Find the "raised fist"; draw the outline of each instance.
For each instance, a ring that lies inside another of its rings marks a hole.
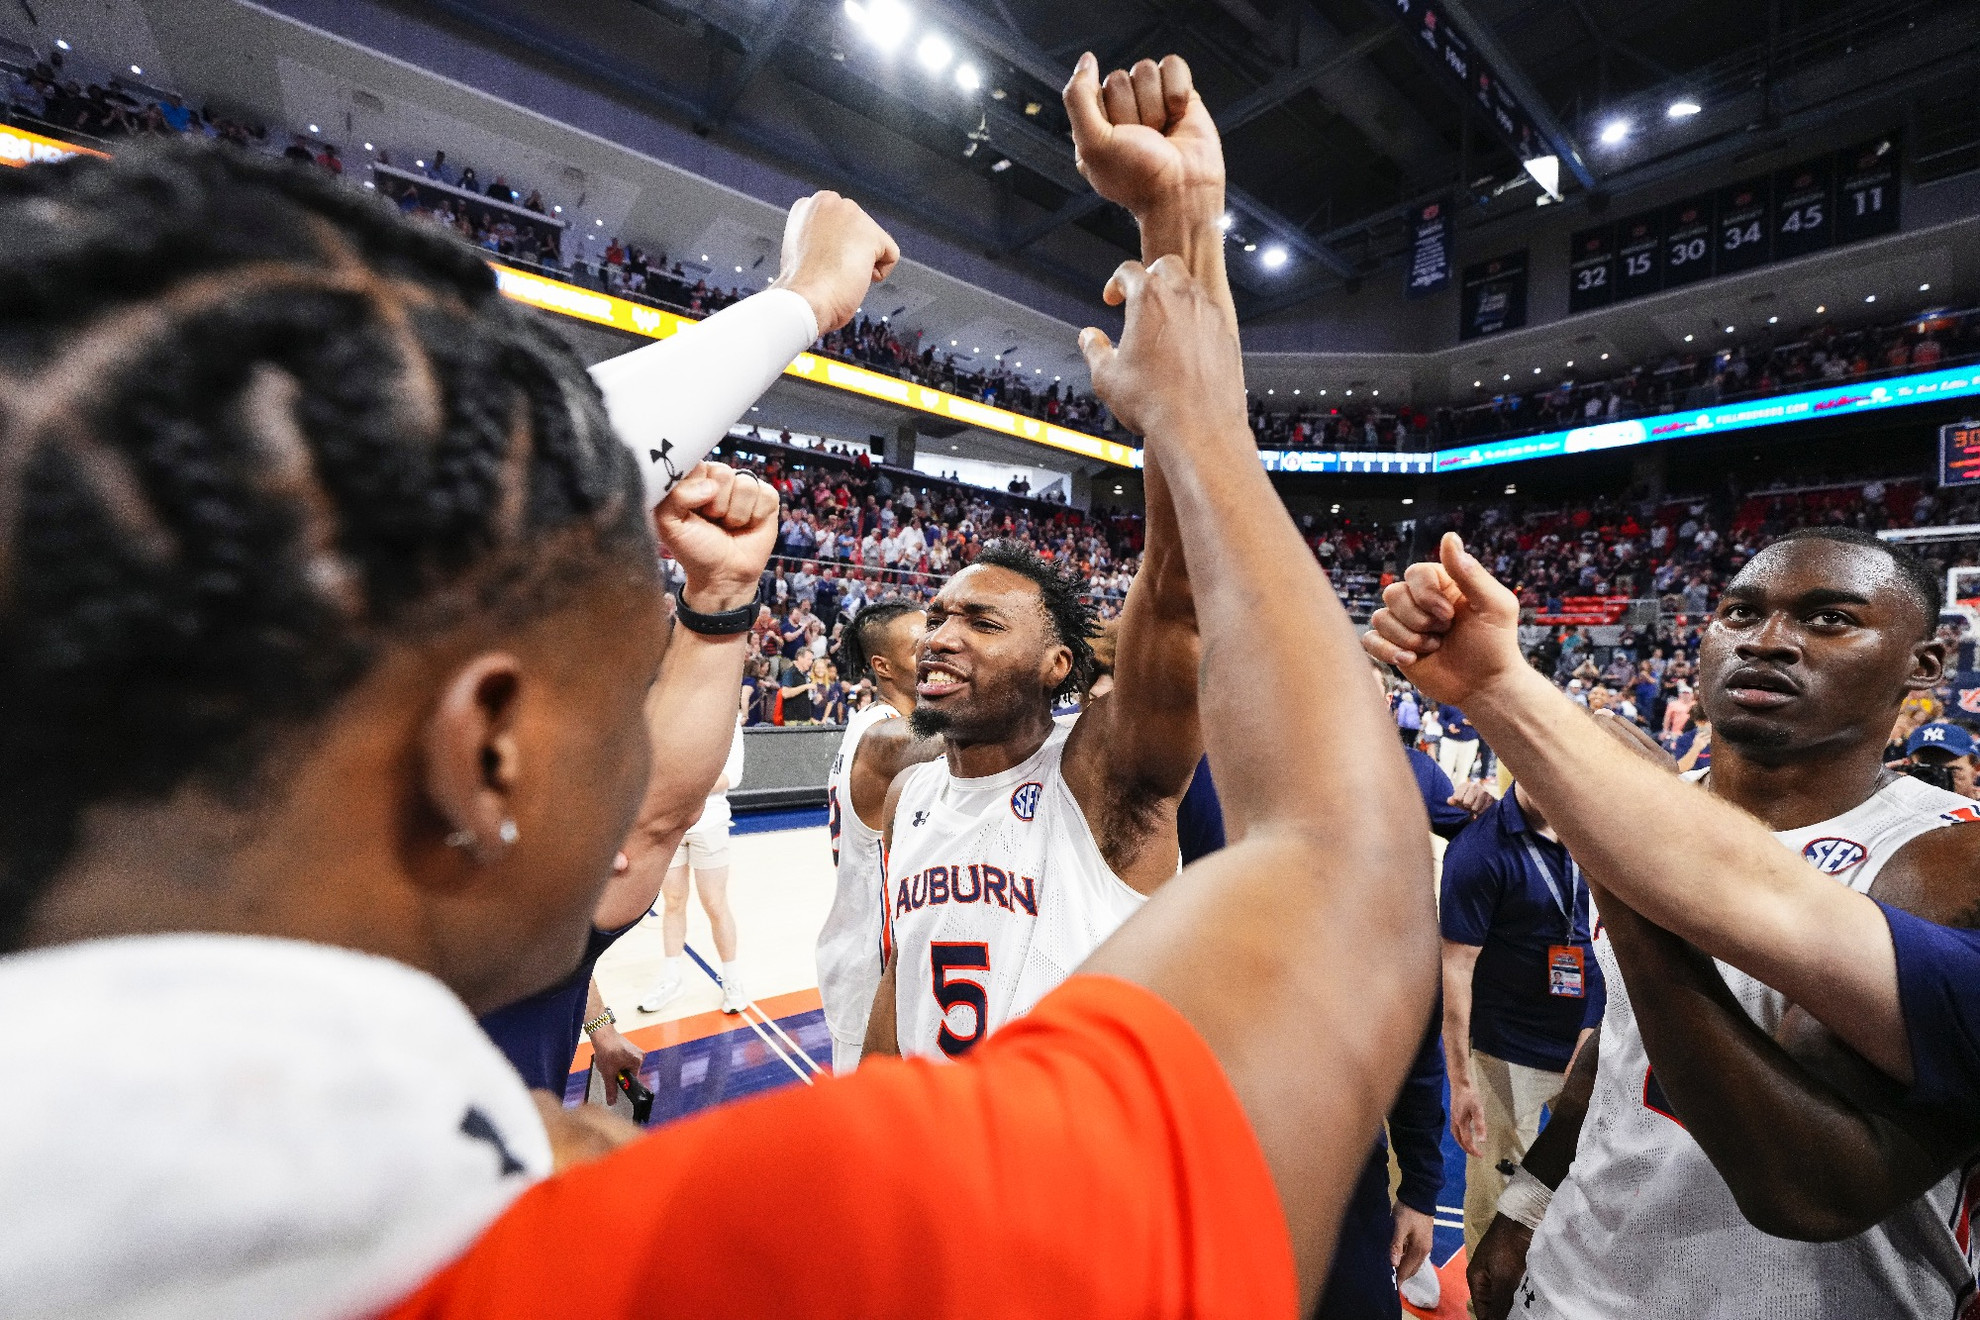
[[[1078,169],[1102,197],[1121,205],[1143,219],[1158,205],[1201,193],[1200,202],[1221,212],[1225,173],[1219,133],[1200,96],[1194,90],[1190,68],[1180,56],[1169,55],[1159,63],[1144,59],[1128,70],[1115,70],[1100,80],[1094,55],[1083,54],[1063,95],[1071,123]]]
[[[703,613],[716,613],[739,607],[755,598],[763,570],[776,541],[780,500],[777,490],[750,473],[705,460],[689,471],[654,512],[655,528],[661,542],[681,565],[685,578],[683,593],[689,607]]]
[[[1364,650],[1380,661],[1397,665],[1414,685],[1437,701],[1464,707],[1470,696],[1507,673],[1526,667],[1517,638],[1518,600],[1466,550],[1456,533],[1446,533],[1439,544],[1439,559],[1410,565],[1401,579],[1384,589],[1383,602],[1362,639]]]
[[[771,287],[790,288],[811,304],[821,336],[843,327],[856,314],[870,286],[885,279],[900,259],[898,244],[856,203],[832,191],[822,191],[797,201],[790,210],[783,238],[780,271]]]

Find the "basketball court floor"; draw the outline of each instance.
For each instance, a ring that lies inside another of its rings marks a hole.
[[[660,918],[651,915],[607,952],[597,965],[596,979],[625,1036],[646,1053],[640,1079],[655,1093],[652,1123],[669,1122],[725,1102],[786,1086],[828,1083],[831,1047],[820,1009],[814,958],[815,941],[832,900],[834,876],[823,809],[806,811],[736,815],[731,847],[730,896],[738,927],[738,961],[754,1008],[737,1018],[719,1012],[720,991],[712,975],[695,962],[717,965],[708,924],[697,898],[690,897],[688,912],[689,988],[656,1014],[640,1013],[636,1003],[661,972],[663,957]],[[1410,1313],[1458,1320],[1466,1314],[1462,1244],[1464,1156],[1446,1129],[1443,1140],[1446,1176],[1438,1206],[1435,1250],[1444,1293],[1439,1311]],[[588,1091],[590,1048],[582,1044],[566,1087],[566,1102],[578,1102]]]

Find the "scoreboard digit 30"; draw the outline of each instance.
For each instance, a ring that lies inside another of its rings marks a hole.
[[[1940,485],[1945,486],[1980,483],[1980,421],[1968,420],[1944,425],[1940,431]]]

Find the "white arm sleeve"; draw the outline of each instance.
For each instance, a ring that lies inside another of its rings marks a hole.
[[[754,295],[669,338],[597,364],[589,370],[604,396],[606,411],[617,434],[638,459],[649,507],[656,507],[690,468],[706,456],[797,356],[819,337],[815,314],[804,297],[787,289],[771,289]]]

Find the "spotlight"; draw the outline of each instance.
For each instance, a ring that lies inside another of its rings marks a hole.
[[[1320,396],[1325,396],[1328,392],[1324,387],[1319,392]]]
[[[735,273],[741,273],[743,268],[739,264],[734,267]],[[883,321],[887,318],[882,317]]]
[[[308,126],[308,131],[313,134],[320,133],[320,127],[313,123]]]
[[[1034,117],[1038,115],[1042,109],[1042,104],[1036,101],[1027,101],[1023,108],[1023,113],[1028,117]]]
[[[1693,341],[1695,337],[1694,335],[1689,333],[1684,336],[1684,342],[1688,343]]]
[[[71,44],[65,39],[58,38],[55,43],[56,47],[64,52],[72,50]]]
[[[1819,305],[1815,310],[1817,315],[1826,314],[1826,305]]]
[[[1509,495],[1516,494],[1516,484],[1508,483],[1504,489],[1504,494]]]
[[[1574,365],[1574,360],[1568,360],[1565,364],[1566,368],[1573,368],[1575,364]]]
[[[1920,283],[1919,291],[1923,292],[1931,290],[1930,282]]]
[[[1475,380],[1471,382],[1471,388],[1475,390],[1481,390],[1485,388],[1485,382],[1481,380]]]
[[[132,74],[142,76],[143,70],[140,66],[133,64],[129,66]]]
[[[1229,232],[1233,226],[1236,218],[1228,211],[1221,214],[1218,223],[1221,232]]]
[[[973,63],[965,62],[958,65],[954,75],[957,85],[964,91],[977,91],[982,87],[983,79],[980,71]]]
[[[603,222],[601,217],[594,221],[596,227],[602,227]]]
[[[1405,497],[1400,501],[1404,506],[1413,505],[1413,498],[1409,497]]]
[[[1598,137],[1600,143],[1607,146],[1615,146],[1621,144],[1631,133],[1631,125],[1626,119],[1616,119],[1610,121],[1601,128]]]
[[[949,42],[937,34],[931,33],[922,38],[915,51],[917,62],[930,73],[938,73],[947,67],[954,58],[954,51]]]
[[[958,341],[954,339],[950,340],[952,348],[958,345]]]
[[[1542,374],[1542,369],[1539,367],[1535,367],[1533,370],[1533,374]]]
[[[991,165],[991,172],[996,173],[1001,173],[1007,170],[1011,167],[1011,161],[1007,158],[1001,158]]]
[[[556,214],[560,214],[564,211],[560,204],[553,207],[553,212]]]
[[[898,0],[845,0],[844,8],[847,15],[872,43],[884,50],[891,51],[897,48],[905,38],[912,25],[912,13]]]
[[[1302,390],[1296,387],[1293,391],[1294,395],[1297,396],[1301,394]]]
[[[1288,261],[1288,253],[1282,246],[1275,246],[1265,249],[1260,258],[1261,263],[1267,270],[1275,270],[1283,267]]]
[[[1379,397],[1379,389],[1371,390],[1371,394],[1375,397]]]
[[[415,162],[416,168],[425,169],[425,162],[422,160],[416,160]]]
[[[1511,378],[1509,373],[1502,374],[1502,380],[1509,382]]]
[[[1770,316],[1767,323],[1771,325],[1777,324],[1779,319],[1777,315],[1775,316]]]
[[[1610,354],[1607,352],[1600,354],[1601,360],[1607,360],[1610,358]]]
[[[1735,327],[1730,325],[1725,327],[1725,333],[1730,334],[1735,333]]]
[[[1877,295],[1873,294],[1866,296],[1864,300],[1867,303],[1874,303],[1877,299]]]
[[[1687,118],[1701,113],[1702,107],[1694,101],[1687,99],[1679,99],[1669,105],[1666,112],[1668,118],[1675,119]]]
[[[370,142],[366,142],[364,145],[364,149],[368,151],[373,150],[375,146]]]
[[[1257,251],[1257,243],[1246,243],[1243,250],[1248,253]]]

